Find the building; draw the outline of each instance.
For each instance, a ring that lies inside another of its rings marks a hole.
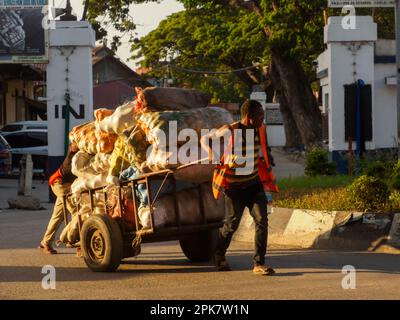
[[[97,46],[93,51],[93,80],[94,88],[93,92],[94,104],[94,109],[101,108],[114,108],[129,100],[133,99],[135,95],[134,87],[140,87],[144,88],[152,85],[121,61],[110,49],[104,46]]]
[[[47,120],[47,109],[45,101],[39,101],[41,97],[46,97],[46,64],[0,64],[0,128],[8,123],[30,120]],[[93,77],[94,109],[99,108],[114,108],[120,105],[125,101],[133,99],[135,94],[134,87],[146,87],[151,85],[119,59],[114,54],[111,50],[104,46],[97,46],[93,51]]]
[[[330,153],[333,159],[338,165],[339,172],[346,173],[350,149],[360,153],[367,153],[371,155],[397,153],[397,140],[396,73],[395,42],[390,40],[377,39],[377,26],[372,17],[366,16],[357,16],[357,24],[356,29],[344,29],[342,25],[342,17],[330,17],[325,30],[325,41],[328,49],[318,57],[317,76],[320,80],[322,112],[327,120],[327,135]]]
[[[0,128],[6,124],[19,121],[29,120],[46,119],[46,103],[38,101],[39,96],[43,96],[45,71],[47,65],[33,65],[11,64],[0,64]]]

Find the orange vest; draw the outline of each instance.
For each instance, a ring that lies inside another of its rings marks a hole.
[[[266,125],[261,125],[263,126],[259,129],[260,141],[263,156],[263,160],[258,156],[258,171],[260,180],[266,192],[280,192],[276,184],[276,180],[273,174],[272,169],[269,162],[267,150]],[[213,181],[212,186],[214,198],[218,199],[225,188],[229,187],[225,174],[228,169],[227,165],[223,165],[217,167],[214,171]],[[232,135],[228,149],[233,146],[233,135]],[[224,156],[221,157],[221,163],[224,163]]]

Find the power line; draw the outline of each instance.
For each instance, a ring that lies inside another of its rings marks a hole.
[[[168,66],[176,70],[189,73],[202,74],[218,75],[219,74],[229,74],[241,72],[249,70],[256,69],[260,66],[260,63],[256,63],[252,66],[246,67],[238,69],[227,71],[215,71],[197,70],[184,68],[169,64]]]

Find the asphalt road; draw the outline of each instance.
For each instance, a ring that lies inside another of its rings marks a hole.
[[[279,272],[273,277],[254,276],[250,271],[251,266],[252,248],[247,245],[236,243],[231,247],[228,258],[234,271],[228,272],[216,272],[211,263],[191,263],[184,257],[177,242],[171,242],[147,245],[143,245],[142,254],[137,257],[126,260],[115,273],[107,274],[94,273],[88,270],[82,258],[76,258],[74,250],[61,248],[57,256],[45,256],[36,247],[48,221],[50,210],[35,212],[2,210],[0,214],[0,299],[174,299],[256,299],[260,300],[281,299],[400,299],[400,260],[398,255],[390,255],[370,253],[311,251],[269,250],[269,264]],[[356,267],[356,290],[346,290],[342,289],[342,268],[345,264]],[[42,289],[42,268],[46,265],[53,265],[56,270],[56,290],[46,290]]]

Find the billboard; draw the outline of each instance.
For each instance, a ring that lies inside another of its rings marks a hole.
[[[48,0],[0,0],[0,63],[44,63],[48,61],[46,44],[47,40],[47,33],[43,26],[43,22],[47,17],[46,10],[43,10],[44,6],[47,5]]]
[[[338,8],[342,8],[347,5],[351,5],[355,7],[394,7],[395,5],[395,0],[329,0],[328,5],[329,7]]]

